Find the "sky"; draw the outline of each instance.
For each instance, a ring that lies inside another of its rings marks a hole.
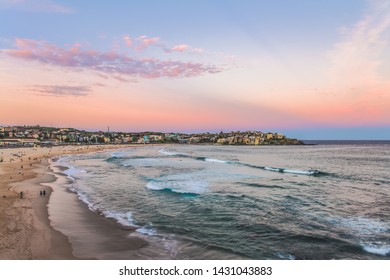
[[[331,0],[323,1],[301,0],[209,0],[75,1],[45,0],[0,0],[0,125],[36,125],[62,127],[74,127],[79,129],[120,131],[205,132],[260,130],[285,133],[289,137],[303,139],[390,139],[390,0]]]

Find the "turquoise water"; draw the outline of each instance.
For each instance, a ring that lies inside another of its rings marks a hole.
[[[121,150],[63,157],[55,164],[69,167],[66,173],[72,181],[64,187],[71,189],[91,209],[122,224],[136,226],[136,232],[131,234],[143,237],[159,251],[156,258],[185,259],[390,259],[390,143],[363,143],[304,146],[218,146],[174,145],[135,147]],[[140,252],[138,257],[148,259],[153,258],[153,254]],[[312,170],[318,171],[314,176]]]

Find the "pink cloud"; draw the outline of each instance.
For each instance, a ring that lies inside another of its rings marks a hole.
[[[160,38],[159,37],[151,38],[148,37],[144,35],[145,36],[141,36],[137,39],[143,42],[143,44],[147,45],[147,46],[158,42]]]
[[[15,41],[16,46],[19,48],[28,48],[30,49],[36,47],[39,41],[26,39],[16,38]]]
[[[126,76],[148,78],[157,78],[166,77],[175,78],[194,77],[206,74],[220,73],[223,69],[215,65],[190,62],[176,61],[164,61],[152,58],[152,59],[133,58],[116,52],[101,52],[94,50],[82,50],[79,44],[74,45],[69,50],[49,43],[44,41],[38,41],[19,38],[15,40],[16,49],[0,50],[1,52],[13,57],[27,60],[38,61],[42,63],[63,67],[75,70],[93,70],[109,76]],[[146,45],[158,41],[158,38],[144,38]]]
[[[190,46],[186,44],[178,44],[180,45],[175,45],[175,46],[171,48],[163,46],[162,47],[164,51],[164,52],[169,53],[175,52],[179,52],[183,53],[184,52],[188,52],[198,54],[202,53],[204,50],[200,48],[193,48]]]
[[[122,38],[126,46],[138,52],[143,51],[149,47],[153,45],[159,49],[163,50],[165,53],[169,53],[178,52],[183,53],[185,52],[199,54],[204,52],[204,50],[200,48],[194,48],[187,44],[177,44],[172,47],[167,45],[166,43],[161,41],[160,37],[149,37],[145,35],[140,36],[134,39],[128,35],[124,35]]]
[[[159,43],[160,38],[158,37],[151,38],[147,36],[143,35],[144,36],[141,36],[136,39],[138,42],[138,43],[135,48],[136,51],[140,51],[143,50],[149,46],[157,43],[158,41]]]
[[[123,38],[123,40],[124,40],[127,47],[131,47],[133,45],[133,41],[131,37],[127,35],[126,34]]]
[[[118,75],[118,76],[113,75],[110,77],[118,81],[128,83],[126,82],[130,82],[130,80],[128,79],[123,78],[123,77]]]
[[[80,96],[84,96],[88,95],[91,91],[91,87],[82,86],[78,86],[58,85],[35,85],[29,88],[29,89],[34,92],[35,92],[39,95],[50,96],[61,97],[68,96],[72,96],[76,97]]]
[[[172,48],[171,51],[183,52],[189,49],[189,46],[185,44],[179,44],[181,45],[177,45]]]
[[[70,50],[71,53],[73,54],[77,54],[80,49],[81,45],[81,44],[78,43],[74,45]]]

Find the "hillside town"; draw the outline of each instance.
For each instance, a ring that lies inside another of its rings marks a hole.
[[[80,130],[73,128],[65,128],[45,127],[37,125],[35,126],[0,126],[0,147],[29,146],[39,146],[68,145],[72,144],[76,145],[111,144],[169,144],[173,143],[188,144],[207,144],[230,145],[300,145],[304,143],[300,140],[287,138],[285,135],[278,133],[254,131],[238,132],[202,133],[193,134],[175,133],[149,132],[110,132],[108,127],[106,132],[101,131],[95,132]]]

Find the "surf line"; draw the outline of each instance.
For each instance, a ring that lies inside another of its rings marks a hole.
[[[298,170],[282,168],[263,166],[259,166],[246,163],[242,163],[238,161],[228,161],[217,159],[199,156],[192,156],[188,154],[184,154],[180,153],[172,152],[163,149],[159,151],[159,152],[172,157],[183,157],[201,161],[212,162],[210,163],[227,164],[233,164],[245,166],[252,168],[260,169],[268,171],[284,173],[287,173],[299,175],[310,175],[308,176],[318,175],[325,174],[316,169],[302,170]]]
[[[265,170],[267,171],[283,173],[287,173],[299,175],[308,175],[310,176],[315,175],[319,175],[323,173],[318,170],[314,169],[304,170],[297,170],[289,169],[274,167],[263,166],[259,166],[243,163],[236,162],[238,163],[236,164],[240,164],[248,167]]]

